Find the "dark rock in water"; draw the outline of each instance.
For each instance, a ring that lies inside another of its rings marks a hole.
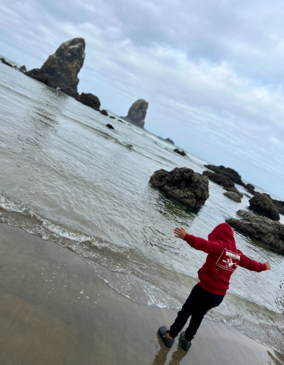
[[[80,98],[79,96],[79,101],[84,104],[91,107],[96,110],[99,110],[100,105],[101,105],[100,101],[98,97],[90,93],[81,93]]]
[[[282,201],[280,201],[272,199],[273,203],[276,207],[278,210],[280,214],[284,215],[284,202]]]
[[[49,56],[48,58],[40,69],[50,76],[55,81],[56,85],[62,89],[69,87],[77,93],[77,87],[79,80],[77,76],[79,72],[83,65],[85,57],[85,40],[82,38],[75,38],[61,44],[54,54]]]
[[[275,248],[284,252],[284,227],[281,223],[272,221],[266,217],[258,216],[250,212],[244,210],[240,210],[236,213],[242,218],[241,220],[230,218],[225,221],[238,231],[242,233],[246,234],[263,242]]]
[[[20,67],[20,68],[12,64],[3,58],[0,58],[0,62],[1,62],[6,65],[19,71],[23,72],[23,73],[27,71],[25,66],[24,65]]]
[[[33,69],[29,71],[24,74],[39,81],[53,88],[57,88],[56,84],[52,78],[47,74],[43,71],[39,69]]]
[[[174,145],[174,141],[169,138],[167,138],[165,139],[163,140],[169,143]]]
[[[106,124],[106,126],[110,129],[114,129],[114,127],[110,124]]]
[[[237,194],[241,197],[239,198],[243,198],[243,196],[244,194],[239,191],[236,187],[224,187],[225,190],[236,193]]]
[[[183,156],[186,156],[186,153],[183,151],[178,149],[174,149],[174,153],[175,152]]]
[[[269,195],[265,193],[262,194],[264,195],[270,199],[279,212],[280,214],[284,215],[284,203],[283,201],[279,201],[271,198],[270,195]],[[254,191],[253,195],[257,193],[257,192]]]
[[[74,90],[74,89],[67,86],[66,86],[62,88],[61,87],[61,91],[65,93],[79,101],[80,101],[80,97],[79,93]]]
[[[219,173],[215,173],[208,171],[203,171],[203,175],[207,176],[210,180],[222,186],[227,188],[231,188],[235,187],[234,184],[234,182],[227,176]]]
[[[8,62],[3,58],[0,58],[0,61],[4,64],[12,68],[13,68],[13,65]]]
[[[256,194],[249,200],[250,206],[248,207],[257,213],[275,221],[279,221],[280,218],[278,209],[275,206],[272,201],[270,197],[269,197],[265,194],[258,193],[254,193]]]
[[[113,116],[109,116],[109,118],[114,119],[116,118]]]
[[[203,206],[209,196],[208,178],[199,174],[188,168],[176,168],[169,172],[162,169],[155,172],[151,177],[149,183],[154,186],[158,188],[172,196],[181,202],[192,208],[198,209]]]
[[[241,177],[238,172],[231,168],[227,168],[221,165],[221,166],[210,165],[210,164],[208,165],[203,165],[207,168],[217,173],[222,174],[228,177],[235,183],[243,186],[245,185],[242,180]]]
[[[235,201],[236,202],[241,202],[241,198],[239,194],[236,193],[231,191],[226,191],[228,192],[224,193],[225,196]]]
[[[147,114],[148,104],[144,99],[139,99],[135,102],[134,102],[130,108],[126,117],[120,117],[122,118],[138,127],[144,128],[146,115]]]
[[[255,193],[255,188],[251,183],[250,185],[249,183],[245,185],[245,187],[250,194],[254,195],[256,192]]]
[[[100,110],[100,113],[103,115],[108,116],[108,114],[106,110]]]

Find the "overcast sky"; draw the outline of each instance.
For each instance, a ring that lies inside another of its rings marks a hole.
[[[8,1],[0,0],[0,54],[28,68],[40,67],[50,54],[54,53],[61,43],[75,37],[83,37],[86,42],[86,59],[80,74],[79,92],[91,92],[99,97],[103,107],[119,115],[126,115],[131,104],[140,97],[150,102],[145,125],[146,129],[160,136],[172,138],[177,145],[217,165],[235,168],[242,177],[284,199],[284,91],[283,87],[284,73],[284,0],[218,0],[214,1],[182,0],[144,1],[132,0],[57,0],[44,0]]]

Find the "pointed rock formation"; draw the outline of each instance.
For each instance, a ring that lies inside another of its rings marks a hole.
[[[148,102],[147,102],[143,99],[138,99],[137,101],[133,103],[128,112],[128,114],[126,117],[122,117],[122,118],[131,123],[141,128],[144,128],[146,115],[148,107]]]
[[[77,87],[79,80],[77,76],[83,65],[85,57],[85,40],[82,38],[75,38],[61,44],[54,54],[49,56],[48,58],[41,68],[41,70],[51,77],[55,82],[57,86],[63,90],[67,87],[73,89],[77,94]]]

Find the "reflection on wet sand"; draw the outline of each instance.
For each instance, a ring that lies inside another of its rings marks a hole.
[[[159,351],[158,351],[152,364],[150,365],[165,365],[167,361],[167,356],[171,349],[165,346],[160,338],[158,334],[157,333],[158,340],[160,347]],[[172,356],[168,365],[177,365],[181,364],[182,359],[189,353],[183,350],[182,350],[179,345],[178,348],[172,354]]]

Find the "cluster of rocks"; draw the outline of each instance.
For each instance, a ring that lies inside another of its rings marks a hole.
[[[284,226],[279,223],[280,217],[279,213],[284,215],[284,202],[278,201],[271,198],[268,194],[264,194],[257,192],[252,184],[245,184],[242,180],[240,175],[234,170],[223,166],[205,165],[205,167],[213,171],[204,171],[203,175],[207,176],[210,180],[222,186],[226,191],[225,196],[237,202],[241,202],[243,195],[235,186],[235,183],[244,187],[252,196],[248,195],[249,199],[249,208],[252,212],[240,210],[238,214],[244,218],[242,220],[232,219],[227,220],[228,223],[241,232],[249,235],[265,243],[283,249],[283,244],[280,232],[283,232],[283,228]],[[269,230],[266,228],[271,224]]]
[[[7,59],[1,58],[0,57],[0,62],[6,65],[7,66],[8,66],[21,72],[26,72],[26,68],[25,65],[24,65],[20,67],[16,67],[18,66],[14,65],[6,60]]]
[[[254,191],[255,187],[254,186],[250,184],[246,184],[243,182],[241,177],[238,172],[233,169],[228,167],[224,167],[223,165],[219,166],[209,164],[203,166],[213,171],[217,174],[219,174],[218,177],[214,177],[214,174],[207,174],[210,172],[206,171],[206,173],[210,180],[211,180],[222,186],[227,187],[232,187],[231,182],[243,186],[249,193],[253,194],[256,192]],[[216,181],[213,180],[213,179],[218,180]],[[221,182],[217,182],[219,180]],[[222,179],[221,177],[222,174]]]
[[[284,252],[284,225],[278,222],[280,218],[278,210],[269,195],[255,192],[254,196],[249,199],[250,204],[249,209],[254,212],[239,210],[237,213],[242,219],[231,218],[226,220],[232,227],[241,232],[257,239],[272,247]],[[156,187],[191,208],[198,210],[204,205],[209,196],[209,187],[207,174],[199,174],[188,168],[176,168],[169,172],[163,169],[154,172],[149,181],[152,186]],[[226,191],[225,195],[236,201],[240,202],[243,195],[234,187],[225,187]]]
[[[82,93],[79,95],[77,88],[79,81],[78,75],[84,63],[85,57],[85,40],[82,38],[75,38],[61,44],[54,54],[50,55],[43,65],[40,69],[33,69],[25,73],[26,75],[39,81],[53,88],[60,88],[65,93],[74,98],[78,101],[98,111],[101,104],[98,97],[90,93]]]
[[[203,174],[207,176],[210,180],[222,186],[227,191],[224,195],[233,200],[237,202],[241,202],[243,195],[234,185],[237,184],[243,186],[250,194],[255,195],[255,187],[250,184],[245,184],[242,179],[238,172],[231,168],[227,168],[223,166],[217,166],[209,164],[203,166],[215,172],[208,171],[204,171]],[[251,195],[246,195],[249,197]]]
[[[243,210],[240,210],[236,213],[243,219],[239,219],[231,218],[225,221],[237,230],[252,237],[253,237],[266,244],[283,252],[284,252],[284,225],[278,222],[273,221],[266,217],[256,215],[251,212]]]
[[[174,141],[173,140],[169,138],[166,138],[163,140],[169,143],[174,145]]]
[[[62,92],[64,92],[78,101],[100,112],[103,116],[109,116],[106,110],[100,110],[101,103],[98,97],[90,93],[82,93],[79,95],[77,88],[79,81],[78,74],[83,66],[85,58],[85,40],[82,38],[75,38],[61,44],[54,54],[50,55],[41,68],[37,69],[33,69],[25,73],[26,75],[35,79],[55,89],[60,88]],[[144,128],[146,114],[148,108],[148,104],[144,99],[140,99],[135,102],[131,106],[126,117],[121,117],[125,120],[139,127]],[[115,119],[112,115],[110,118]]]
[[[207,176],[210,180],[223,187],[227,191],[223,194],[227,197],[235,201],[236,202],[240,202],[244,195],[235,187],[235,183],[243,185],[240,174],[234,170],[230,168],[226,168],[223,166],[205,165],[205,167],[213,171],[203,171],[203,175]]]
[[[176,168],[169,172],[163,169],[156,171],[151,177],[149,181],[151,185],[160,189],[189,207],[195,209],[200,209],[204,204],[209,196],[209,188],[208,179],[200,174],[195,172],[191,169],[187,168]]]
[[[222,186],[226,188],[231,188],[235,187],[234,182],[227,176],[220,173],[216,173],[209,171],[203,171],[203,175],[207,176],[209,179],[217,184]]]

